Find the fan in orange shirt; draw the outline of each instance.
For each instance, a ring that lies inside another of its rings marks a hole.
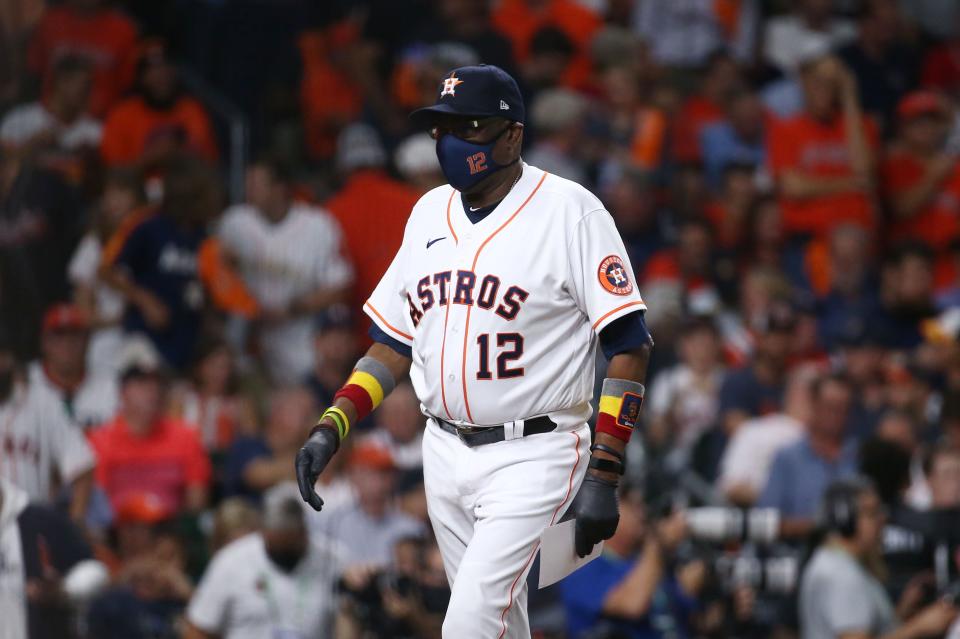
[[[48,8],[43,15],[30,42],[27,57],[27,65],[30,71],[47,81],[51,70],[60,58],[69,55],[85,58],[94,65],[95,70],[90,109],[95,116],[102,116],[129,85],[126,66],[135,50],[137,33],[134,23],[119,11],[106,7],[104,0],[69,0],[63,4]]]
[[[503,0],[495,10],[492,17],[493,25],[512,42],[514,57],[521,64],[527,61],[533,36],[543,27],[556,27],[565,33],[577,47],[577,53],[564,73],[563,85],[576,89],[584,84],[590,74],[590,62],[587,54],[591,40],[602,24],[602,20],[596,13],[573,0]]]
[[[175,68],[168,58],[161,43],[154,41],[145,45],[137,66],[137,89],[135,94],[117,104],[109,113],[105,123],[101,147],[101,155],[105,163],[111,166],[134,165],[147,169],[159,165],[163,159],[181,152],[196,154],[209,161],[216,161],[218,152],[211,124],[207,114],[200,102],[183,92],[179,85]]]
[[[876,146],[876,128],[863,116],[856,91],[855,79],[835,57],[827,56],[810,61],[801,68],[801,78],[806,101],[806,111],[792,118],[774,121],[768,135],[768,161],[779,190],[785,229],[790,234],[826,237],[835,226],[844,222],[851,222],[870,230],[874,229],[876,221],[871,188],[873,165],[873,150]]]
[[[676,160],[684,162],[701,159],[700,138],[703,128],[724,118],[725,114],[725,104],[730,96],[743,84],[739,69],[733,58],[725,52],[719,52],[712,55],[708,61],[706,71],[698,92],[685,100],[678,114],[673,120],[673,154]]]
[[[899,104],[897,111],[899,123],[898,137],[892,145],[881,167],[882,182],[893,219],[888,231],[888,240],[901,240],[908,237],[921,240],[937,251],[943,251],[952,241],[960,236],[960,163],[957,158],[942,151],[943,143],[950,128],[950,115],[947,106],[940,95],[932,92],[914,92],[904,97]]]
[[[360,308],[371,294],[400,246],[409,214],[421,194],[405,184],[390,177],[384,169],[386,157],[375,132],[367,125],[352,125],[344,130],[338,140],[337,161],[338,169],[345,177],[343,187],[324,205],[338,220],[344,234],[347,250],[357,273],[353,292],[352,308]],[[361,343],[369,343],[365,333],[369,327],[369,319],[363,316],[358,331]]]

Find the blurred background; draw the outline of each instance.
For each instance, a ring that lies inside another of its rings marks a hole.
[[[3,637],[437,638],[449,591],[426,514],[419,445],[424,419],[409,384],[403,383],[353,435],[321,479],[324,513],[305,512],[294,489],[293,459],[308,429],[370,342],[361,306],[399,247],[407,215],[420,195],[444,182],[429,135],[411,128],[406,113],[434,101],[439,79],[453,67],[484,62],[501,66],[517,78],[527,104],[523,160],[592,189],[611,211],[630,255],[655,341],[642,427],[630,445],[620,528],[601,558],[555,587],[531,592],[530,617],[535,638],[835,637],[846,626],[878,637],[900,625],[904,637],[954,636],[960,546],[960,3],[945,0],[6,0],[0,3],[0,613]],[[871,594],[869,604],[828,599],[830,581]]]

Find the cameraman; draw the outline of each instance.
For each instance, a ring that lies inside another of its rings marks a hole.
[[[611,636],[636,638],[658,636],[687,637],[691,635],[690,618],[697,607],[697,598],[704,583],[705,570],[679,568],[674,572],[670,570],[674,551],[687,535],[684,513],[675,513],[660,521],[646,522],[642,491],[627,485],[621,493],[619,526],[613,537],[606,542],[601,556],[575,572],[561,582],[561,595],[567,616],[568,637],[580,637],[588,631],[601,632],[600,636]]]
[[[820,521],[825,537],[813,554],[802,575],[799,598],[799,612],[802,639],[910,639],[942,635],[956,615],[956,607],[945,601],[938,601],[924,608],[904,623],[898,623],[897,616],[907,617],[910,600],[917,600],[913,593],[905,594],[896,612],[880,578],[884,571],[880,558],[882,533],[886,517],[883,506],[872,484],[866,479],[852,478],[834,482],[825,490]]]

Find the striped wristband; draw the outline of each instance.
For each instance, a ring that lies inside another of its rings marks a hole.
[[[363,357],[358,362],[356,367],[344,386],[334,395],[334,400],[342,397],[351,401],[357,412],[357,421],[361,420],[371,413],[394,388],[395,380],[387,367],[377,359],[370,357]]]
[[[596,433],[606,433],[625,442],[629,441],[632,431],[638,423],[645,390],[644,386],[637,382],[619,379],[607,378],[603,383],[599,405],[599,411],[596,427]]]
[[[337,407],[331,405],[320,417],[321,422],[325,418],[329,418],[336,426],[341,442],[346,437],[350,429],[350,422],[344,411]]]

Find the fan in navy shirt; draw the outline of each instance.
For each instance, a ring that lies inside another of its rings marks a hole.
[[[188,365],[196,344],[204,302],[204,293],[198,270],[198,252],[206,237],[207,220],[217,211],[217,190],[212,171],[197,160],[181,159],[168,165],[164,178],[164,198],[159,210],[146,214],[133,222],[105,252],[105,260],[110,261],[112,268],[105,275],[122,293],[128,303],[123,322],[126,332],[139,332],[148,336],[169,365],[180,370]]]

